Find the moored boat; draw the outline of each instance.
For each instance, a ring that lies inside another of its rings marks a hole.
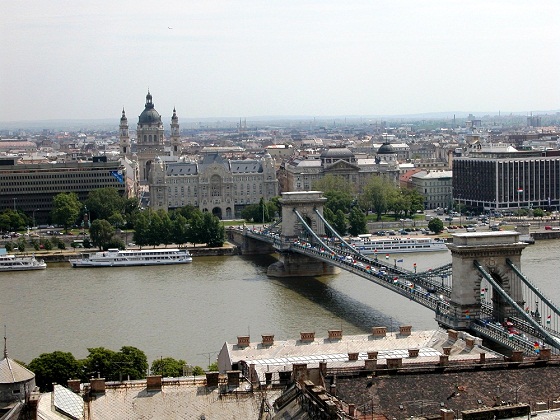
[[[405,237],[378,238],[370,234],[364,234],[350,238],[349,243],[352,246],[358,251],[364,254],[387,253],[429,252],[438,251],[445,251],[448,249],[445,241],[439,238],[423,237]]]
[[[135,250],[121,250],[114,248],[105,251],[82,254],[79,258],[74,258],[69,260],[73,267],[112,267],[135,266],[161,265],[178,264],[186,264],[192,262],[192,257],[186,249],[169,248],[159,249]]]
[[[38,259],[33,255],[22,256],[10,254],[0,254],[0,272],[18,271],[33,270],[41,270],[46,268],[46,264],[43,259]]]

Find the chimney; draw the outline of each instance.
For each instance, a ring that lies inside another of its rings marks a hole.
[[[510,360],[510,361],[517,362],[523,362],[523,351],[515,350],[511,352],[513,353],[512,354]]]
[[[206,386],[209,387],[217,387],[219,383],[219,372],[206,372]]]
[[[385,327],[373,327],[372,330],[372,335],[377,338],[381,338],[385,337],[387,332],[387,328]]]
[[[75,393],[80,393],[80,385],[81,381],[78,379],[69,379],[67,383],[68,384],[68,388],[74,392]]]
[[[451,353],[451,348],[453,347],[445,346],[447,347],[443,347],[443,354],[449,356]]]
[[[231,371],[227,371],[227,382],[228,386],[238,387],[240,383],[240,376],[241,372],[238,370],[233,370]]]
[[[103,378],[91,378],[90,381],[90,388],[92,393],[97,394],[104,394],[105,392],[105,379]]]
[[[274,335],[262,335],[262,346],[272,346],[274,343]]]
[[[446,332],[448,332],[448,340],[451,341],[457,341],[458,337],[458,332],[455,330],[450,329]]]
[[[378,351],[368,351],[367,354],[368,359],[377,359],[378,357]]]
[[[38,418],[38,407],[39,401],[42,395],[38,392],[33,391],[31,393],[28,401],[29,413],[30,418],[34,420]]]
[[[538,359],[541,360],[550,360],[551,356],[551,350],[550,348],[546,348],[542,349],[542,347],[539,352],[539,356]]]
[[[147,379],[147,391],[161,391],[162,387],[162,376],[160,375],[153,375],[151,376],[147,376],[146,381]]]
[[[249,346],[250,344],[250,336],[238,336],[237,338],[238,342],[237,343],[238,347],[244,348]]]
[[[354,361],[358,360],[359,354],[358,352],[349,352],[348,355],[348,360],[350,361]]]
[[[410,348],[412,349],[408,349],[408,353],[410,358],[414,358],[418,357],[419,353],[419,349],[415,348],[414,349]]]
[[[342,339],[342,330],[328,330],[328,336],[329,340],[338,340]]]
[[[399,332],[401,336],[410,336],[411,334],[411,332],[412,326],[400,326],[399,328]]]
[[[314,341],[315,333],[313,332],[300,332],[300,338],[302,342],[312,342]]]

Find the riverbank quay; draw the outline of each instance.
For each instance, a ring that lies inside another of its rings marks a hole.
[[[84,249],[77,250],[61,250],[41,251],[18,253],[15,255],[27,255],[32,254],[48,263],[62,263],[67,262],[72,258],[76,258],[85,253],[98,252],[97,248]],[[187,246],[187,248],[192,257],[217,256],[228,256],[239,255],[239,249],[234,245],[226,242],[222,247],[205,247],[204,245],[196,246]],[[150,247],[145,247],[142,249],[150,249]],[[135,247],[131,249],[139,249],[141,248]]]

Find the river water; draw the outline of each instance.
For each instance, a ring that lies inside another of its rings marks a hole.
[[[27,363],[42,353],[58,350],[71,352],[76,358],[85,358],[88,347],[105,347],[116,351],[127,345],[138,347],[145,352],[150,363],[156,358],[170,356],[204,368],[215,359],[224,342],[235,342],[238,335],[250,335],[252,341],[260,341],[262,334],[274,334],[276,340],[297,339],[301,331],[314,331],[318,337],[326,337],[328,329],[342,329],[346,335],[366,333],[374,326],[387,326],[390,330],[407,323],[417,330],[437,328],[433,312],[401,296],[348,272],[319,278],[297,278],[275,279],[266,277],[266,268],[275,261],[274,256],[195,257],[190,265],[122,268],[71,268],[69,263],[50,264],[46,270],[36,272],[0,273],[0,325],[6,325],[9,356]],[[560,241],[548,240],[528,246],[522,253],[522,271],[557,305],[560,301],[560,290],[557,286],[559,263]],[[412,270],[415,262],[419,272],[451,262],[450,252],[398,254],[404,260],[399,266]]]

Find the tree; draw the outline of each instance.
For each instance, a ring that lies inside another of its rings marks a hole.
[[[91,220],[100,219],[108,220],[114,213],[121,214],[125,211],[125,204],[126,200],[121,196],[116,188],[112,187],[106,187],[93,190],[88,194],[88,197],[85,203],[90,213]]]
[[[405,216],[411,216],[417,212],[424,210],[424,197],[416,189],[412,188],[403,188],[402,190],[404,195],[406,199],[407,208],[405,210]]]
[[[95,219],[91,225],[90,230],[90,234],[91,240],[93,245],[97,247],[101,250],[105,249],[111,241],[115,232],[115,230],[111,224],[107,220],[101,219]]]
[[[535,217],[543,217],[544,215],[544,211],[540,208],[535,208],[533,211],[534,218]]]
[[[377,216],[377,221],[381,220],[381,215],[387,211],[388,207],[388,198],[391,191],[395,189],[395,186],[383,176],[372,176],[368,181],[364,187],[364,189],[362,201],[371,205],[371,209]]]
[[[118,229],[124,227],[126,222],[122,214],[120,213],[112,213],[107,220],[111,225]]]
[[[335,215],[338,210],[342,210],[345,214],[349,212],[354,199],[355,189],[353,185],[345,179],[343,177],[330,174],[313,183],[313,188],[317,190],[322,191],[327,200],[325,207],[329,208]]]
[[[195,366],[192,372],[193,376],[199,376],[204,374],[205,372],[203,368],[199,366]]]
[[[339,209],[336,213],[335,215],[333,224],[330,225],[336,230],[338,234],[342,236],[346,234],[347,228],[347,219],[343,211]]]
[[[187,220],[181,213],[176,213],[172,221],[172,239],[175,244],[184,244],[188,242],[188,229]]]
[[[245,206],[245,207],[241,212],[241,217],[247,221],[248,222],[258,222],[259,218],[259,216],[260,208],[258,204],[252,204]]]
[[[15,231],[23,229],[31,224],[28,217],[23,213],[18,210],[6,209],[0,215],[0,230],[5,231]]]
[[[189,221],[187,229],[187,233],[188,241],[194,244],[203,242],[202,234],[203,224],[202,213],[195,213]]]
[[[75,359],[70,352],[55,351],[51,353],[44,353],[30,362],[28,366],[29,370],[35,373],[35,378],[36,384],[40,387],[42,391],[52,391],[52,384],[55,383],[65,385],[69,379],[81,378],[82,374],[81,363]]]
[[[116,352],[112,350],[101,347],[95,348],[88,348],[89,354],[83,362],[84,368],[84,381],[92,377],[99,377],[104,378],[107,380],[116,380],[118,376],[118,371],[114,372],[117,365],[113,362],[118,361]]]
[[[162,233],[163,226],[163,222],[161,217],[161,213],[159,211],[155,212],[151,211],[147,214],[149,215],[148,239],[148,245],[155,247],[159,245],[163,242],[163,231]]]
[[[148,209],[147,211],[141,211],[136,214],[134,221],[134,226],[135,230],[133,235],[133,239],[135,243],[141,247],[149,244],[150,213],[152,211]]]
[[[437,234],[441,233],[443,231],[444,225],[441,219],[440,219],[436,217],[434,218],[433,218],[429,221],[428,226],[429,229]]]
[[[335,222],[335,214],[329,208],[325,207],[323,210],[323,216],[328,223],[329,225],[333,226]]]
[[[68,232],[68,228],[76,223],[82,207],[78,199],[78,196],[74,193],[59,193],[53,199],[53,209],[51,212],[51,217],[54,223],[64,227],[65,232]]]
[[[22,236],[23,237],[19,237],[17,243],[17,247],[19,251],[20,252],[24,252],[26,247],[26,241],[24,237]]]
[[[117,359],[115,362],[119,367],[119,381],[122,375],[123,378],[129,378],[132,380],[141,379],[146,377],[148,366],[147,358],[144,352],[133,346],[123,346],[117,355]]]
[[[157,359],[152,362],[151,369],[151,374],[159,374],[165,377],[176,377],[183,376],[183,369],[187,362],[181,359],[177,360],[171,357],[164,357],[166,358]]]
[[[356,236],[359,234],[367,233],[367,223],[365,214],[361,210],[358,206],[354,206],[351,211],[348,220],[350,226],[348,230],[352,236]]]
[[[199,241],[200,239],[202,243],[206,243],[210,247],[221,247],[225,241],[225,229],[222,223],[219,218],[208,212],[203,213],[202,220],[202,230],[200,233]]]
[[[347,180],[341,176],[334,175],[332,174],[328,174],[322,178],[313,182],[312,186],[314,190],[322,191],[325,193],[335,191],[347,191],[351,197],[355,193],[355,189],[354,185]]]
[[[160,241],[166,246],[174,242],[173,223],[168,213],[164,210],[158,210],[159,217],[161,222],[159,227]]]

